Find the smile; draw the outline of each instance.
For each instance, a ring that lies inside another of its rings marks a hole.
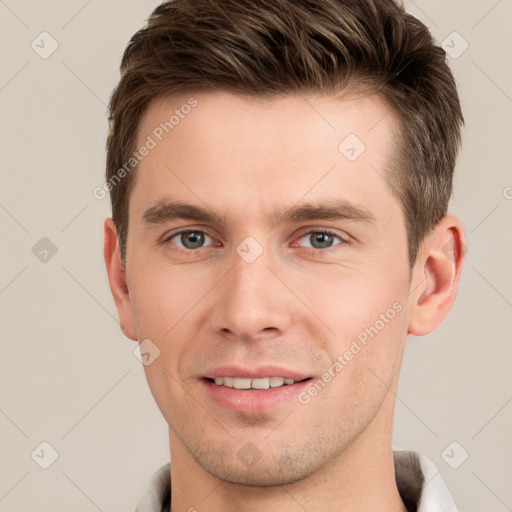
[[[294,379],[279,377],[248,378],[220,377],[216,377],[212,379],[207,379],[211,382],[213,382],[217,385],[240,390],[265,390],[271,388],[275,388],[288,385],[292,385],[296,382]]]

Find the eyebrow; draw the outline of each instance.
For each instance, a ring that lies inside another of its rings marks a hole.
[[[185,219],[211,223],[226,224],[225,220],[207,208],[202,207],[180,202],[160,202],[144,211],[142,218],[146,224],[159,224],[177,219]]]
[[[304,221],[321,220],[336,220],[359,221],[371,224],[377,222],[371,211],[362,205],[351,203],[345,200],[327,200],[322,202],[300,204],[274,211],[271,217],[272,224],[285,223],[296,223]],[[178,219],[184,219],[222,225],[227,225],[226,219],[207,208],[181,202],[166,202],[160,201],[146,210],[142,216],[143,221],[149,225],[159,224]]]
[[[302,204],[276,211],[272,217],[272,222],[276,224],[283,222],[298,223],[296,222],[315,220],[337,220],[360,221],[368,223],[375,223],[376,220],[371,211],[362,205],[358,205],[344,200],[327,200],[320,203],[302,203]]]

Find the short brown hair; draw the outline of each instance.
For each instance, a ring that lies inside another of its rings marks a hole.
[[[411,269],[415,262],[422,240],[447,213],[463,118],[454,78],[447,63],[444,50],[436,45],[427,27],[394,0],[184,0],[169,0],[158,6],[149,17],[146,26],[133,35],[125,51],[120,68],[121,78],[110,100],[106,174],[110,190],[113,218],[119,234],[121,258],[125,263],[129,195],[135,179],[136,166],[113,183],[135,150],[139,124],[151,101],[178,93],[220,90],[253,97],[306,92],[334,94],[353,84],[370,88],[382,96],[399,120],[401,128],[394,150],[394,169],[385,177],[404,209]]]

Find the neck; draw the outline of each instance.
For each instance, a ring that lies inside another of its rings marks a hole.
[[[359,512],[376,509],[382,512],[407,512],[398,492],[395,479],[392,445],[392,422],[395,398],[389,393],[377,415],[367,428],[349,447],[317,471],[298,481],[284,485],[263,487],[247,486],[224,481],[212,475],[199,466],[170,428],[172,501],[171,512],[183,511],[198,512],[235,512],[241,510],[248,512],[270,512],[279,508],[288,512],[303,512],[307,510],[322,510],[326,512]]]

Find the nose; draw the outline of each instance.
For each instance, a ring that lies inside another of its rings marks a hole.
[[[249,263],[235,252],[230,259],[230,269],[216,289],[215,306],[210,319],[213,329],[224,336],[237,340],[252,341],[262,338],[276,337],[286,332],[292,324],[292,311],[293,303],[291,295],[284,284],[278,277],[278,272],[269,266],[269,260],[265,251],[254,261]]]

